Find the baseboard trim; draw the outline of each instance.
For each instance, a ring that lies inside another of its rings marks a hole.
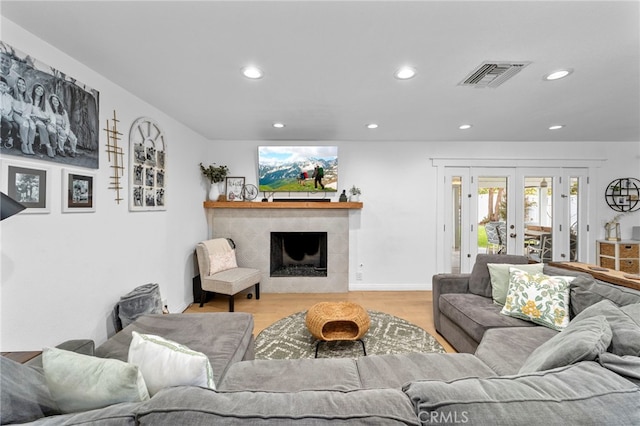
[[[395,284],[381,283],[377,284],[367,283],[349,283],[349,291],[425,291],[432,290],[432,287],[430,283]]]

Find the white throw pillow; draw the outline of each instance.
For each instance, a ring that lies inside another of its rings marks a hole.
[[[219,272],[230,269],[238,267],[236,259],[235,250],[230,251],[221,253],[217,253],[210,255],[210,275],[213,275]]]
[[[66,413],[81,412],[96,409],[123,402],[137,402],[148,400],[149,396],[145,382],[142,375],[137,367],[119,360],[100,358],[55,348],[43,348],[43,368],[49,390],[52,397],[58,405],[61,412]]]
[[[160,390],[167,387],[184,385],[205,387],[215,389],[213,370],[207,356],[200,352],[194,351],[183,345],[163,338],[159,336],[138,333],[132,332],[133,338],[129,349],[128,362],[139,367],[145,380],[150,396],[154,395]]]

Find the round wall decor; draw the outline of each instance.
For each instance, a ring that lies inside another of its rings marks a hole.
[[[640,180],[633,178],[620,178],[612,181],[607,187],[605,193],[605,200],[611,209],[620,212],[631,212],[640,209]]]

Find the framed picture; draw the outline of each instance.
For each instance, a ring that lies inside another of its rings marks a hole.
[[[48,180],[51,172],[48,168],[4,161],[2,166],[3,172],[3,182],[6,182],[6,194],[26,207],[23,214],[36,213],[50,213],[50,186]]]
[[[74,78],[63,70],[56,69],[0,40],[0,59],[2,63],[2,75],[6,78],[8,86],[18,91],[17,81],[23,81],[26,93],[34,105],[40,105],[42,110],[55,115],[60,120],[68,123],[64,131],[64,140],[59,136],[55,138],[46,137],[48,122],[51,117],[39,116],[34,112],[31,116],[36,133],[33,141],[21,141],[20,132],[11,126],[0,147],[0,154],[24,158],[28,156],[38,161],[54,162],[64,166],[99,169],[99,136],[101,132],[99,125],[99,92]]]
[[[630,200],[628,196],[620,196],[616,197],[616,204],[620,206],[625,206],[630,204]]]
[[[225,193],[227,201],[243,201],[242,192],[243,186],[244,188],[245,178],[243,177],[226,177],[225,184]]]
[[[78,172],[66,169],[62,169],[62,210],[64,213],[79,212],[95,212],[95,199],[94,195],[95,181],[95,175],[84,172]]]
[[[129,166],[130,173],[129,211],[166,211],[166,185],[167,171],[166,167],[167,157],[167,143],[164,132],[154,119],[147,117],[140,117],[133,122],[129,135]]]

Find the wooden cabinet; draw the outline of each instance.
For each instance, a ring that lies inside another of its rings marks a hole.
[[[599,240],[597,243],[597,253],[598,265],[605,268],[616,270],[632,274],[640,274],[640,241],[615,241]]]

